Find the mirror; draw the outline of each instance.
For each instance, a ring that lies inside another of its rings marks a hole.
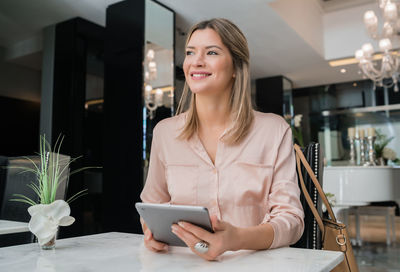
[[[152,138],[152,133],[153,129],[158,122],[163,119],[174,115],[175,110],[174,103],[174,13],[170,10],[157,3],[150,0],[146,0],[145,5],[145,39],[143,69],[144,84],[143,89],[144,106],[143,111],[143,140],[144,180],[146,179]]]

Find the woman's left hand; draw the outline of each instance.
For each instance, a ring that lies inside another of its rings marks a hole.
[[[210,217],[214,233],[209,232],[199,227],[194,225],[187,222],[181,222],[172,225],[172,232],[185,242],[190,249],[195,253],[201,257],[207,260],[214,260],[226,251],[239,249],[239,241],[238,228],[226,222],[219,220],[215,215]],[[208,251],[204,254],[199,252],[194,248],[196,244],[196,243],[203,241],[208,243]]]

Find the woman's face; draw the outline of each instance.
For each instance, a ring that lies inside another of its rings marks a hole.
[[[231,91],[234,77],[234,70],[232,58],[228,48],[223,44],[219,35],[214,30],[207,28],[208,29],[197,30],[193,33],[186,47],[186,56],[183,65],[183,67],[186,79],[191,91],[197,94],[217,94]]]

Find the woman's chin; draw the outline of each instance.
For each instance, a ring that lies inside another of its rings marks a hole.
[[[189,89],[193,92],[191,93],[198,94],[203,94],[207,92],[207,89],[203,88],[191,88]]]

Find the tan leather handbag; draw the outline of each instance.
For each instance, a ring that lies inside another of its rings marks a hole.
[[[328,201],[316,177],[299,146],[296,143],[294,146],[296,153],[297,168],[302,192],[317,222],[322,234],[322,246],[324,250],[340,251],[344,253],[344,260],[331,271],[338,272],[359,272],[347,231],[344,224],[337,222],[336,218]],[[322,200],[326,207],[331,219],[322,219],[314,205],[312,200],[306,188],[303,178],[301,167],[302,164],[311,178]]]

